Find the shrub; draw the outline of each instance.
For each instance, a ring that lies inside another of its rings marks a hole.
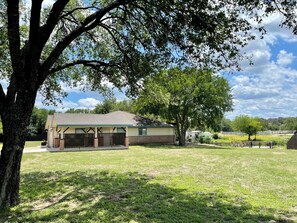
[[[200,144],[204,143],[204,139],[205,137],[204,136],[200,136],[199,139],[199,143],[202,143]]]
[[[212,137],[214,138],[212,139],[216,139],[214,140],[219,139],[219,135],[216,133],[214,133]]]
[[[211,141],[211,137],[207,136],[202,136],[199,138],[199,142],[202,144],[203,143],[209,144]]]
[[[207,136],[206,138],[205,136],[205,143],[207,144],[211,143],[211,137]]]
[[[47,141],[43,140],[41,143],[41,146],[46,146],[47,145]]]

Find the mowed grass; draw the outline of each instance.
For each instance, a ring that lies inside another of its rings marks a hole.
[[[41,153],[24,154],[22,165],[22,174],[21,193],[22,203],[18,206],[1,213],[0,222],[135,222],[229,222],[297,222],[297,151],[292,151],[281,149],[266,149],[199,147],[150,146],[146,147],[132,147],[128,150],[97,151],[87,152]]]
[[[25,146],[25,148],[23,149],[29,150],[35,148],[33,149],[37,148],[35,147],[40,148],[41,144],[41,141],[26,141]],[[0,146],[1,149],[3,145],[3,144],[1,141]]]
[[[26,141],[25,145],[25,149],[29,147],[40,147],[41,145],[41,141]]]

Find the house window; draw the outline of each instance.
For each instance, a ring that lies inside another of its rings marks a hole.
[[[75,128],[75,134],[84,134],[85,133],[85,129],[81,128]]]
[[[147,128],[138,128],[139,136],[146,136],[147,134]]]

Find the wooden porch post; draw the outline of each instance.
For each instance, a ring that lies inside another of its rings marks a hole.
[[[95,131],[94,142],[94,147],[97,148],[98,146],[98,131],[97,127],[95,127]]]
[[[65,146],[64,142],[65,144],[64,139],[64,131],[63,127],[61,127],[61,131],[59,132],[61,132],[60,145],[60,150],[64,150]]]
[[[129,147],[129,143],[128,130],[128,126],[125,127],[126,132],[125,135],[126,133],[125,138],[125,146],[128,147]]]

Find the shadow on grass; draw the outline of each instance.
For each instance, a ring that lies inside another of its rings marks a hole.
[[[107,172],[92,173],[86,172],[79,171],[75,172],[34,172],[22,175],[21,193],[22,199],[21,205],[1,213],[0,218],[0,222],[161,222],[255,222],[294,222],[290,220],[278,219],[274,216],[274,210],[256,210],[239,198],[226,196],[218,193],[204,193],[188,194],[187,191],[171,188],[158,184],[152,182],[150,177],[135,173],[119,174]]]

